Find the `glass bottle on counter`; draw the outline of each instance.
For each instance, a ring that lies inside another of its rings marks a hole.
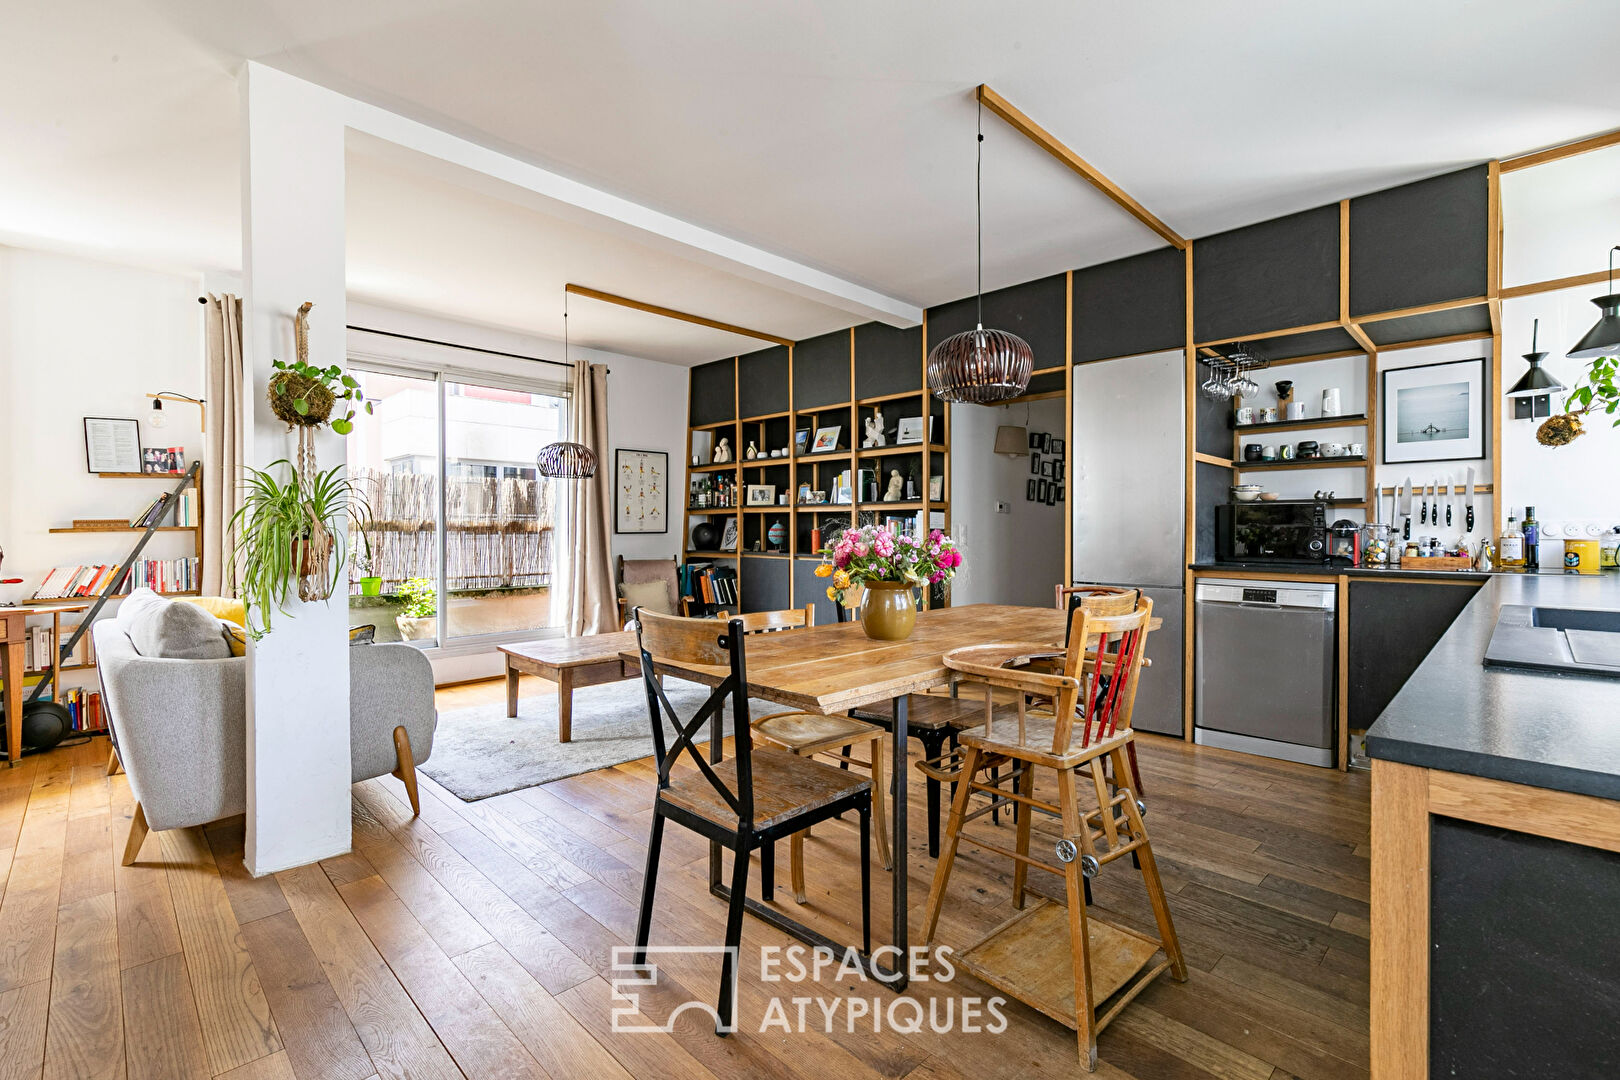
[[[1525,538],[1516,517],[1510,513],[1507,524],[1497,546],[1497,565],[1504,570],[1523,570],[1525,566]]]
[[[1534,506],[1527,505],[1525,517],[1522,523],[1522,530],[1524,541],[1524,567],[1527,572],[1536,572],[1540,570],[1538,545],[1540,541],[1539,524],[1535,517]]]

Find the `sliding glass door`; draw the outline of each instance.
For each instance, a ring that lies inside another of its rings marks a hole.
[[[515,383],[471,381],[465,376],[407,371],[356,362],[350,368],[374,406],[372,415],[360,414],[347,441],[349,473],[365,497],[370,514],[351,526],[350,600],[352,625],[376,625],[378,640],[407,640],[426,646],[451,646],[548,635],[567,622],[556,567],[561,506],[556,482],[539,478],[534,461],[539,449],[566,431],[566,398]]]

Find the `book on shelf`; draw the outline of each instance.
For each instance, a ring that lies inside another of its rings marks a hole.
[[[42,671],[52,666],[52,659],[58,645],[52,626],[42,624],[27,627],[24,645],[24,668],[29,671]],[[75,645],[71,653],[62,657],[63,666],[86,666],[92,661],[92,638],[87,634]],[[77,624],[61,628],[68,639],[77,628]]]
[[[124,593],[140,587],[149,587],[160,593],[195,591],[200,583],[200,560],[197,556],[163,560],[156,559],[136,560],[122,585]],[[52,569],[31,598],[35,600],[66,599],[97,596],[104,590],[117,572],[118,564],[102,564],[59,567]]]
[[[707,609],[715,609],[737,604],[737,577],[734,568],[708,563],[689,562],[682,566],[680,572],[680,583],[682,595],[692,597],[696,606],[702,610],[693,613],[700,614],[712,613]]]
[[[162,492],[155,498],[139,513],[128,522],[129,528],[143,528],[157,521],[161,520],[171,500],[171,492]]]
[[[83,688],[71,688],[62,692],[57,699],[69,712],[69,730],[73,732],[97,732],[106,730],[106,719],[100,692]]]

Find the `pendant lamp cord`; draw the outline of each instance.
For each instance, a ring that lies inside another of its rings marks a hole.
[[[568,324],[569,304],[568,294],[565,288],[564,329],[565,343],[564,354],[564,363],[569,364],[569,328]]]
[[[1614,254],[1620,251],[1620,245],[1616,245],[1610,248],[1609,256],[1608,281],[1607,287],[1609,294],[1613,295],[1614,259]]]
[[[982,99],[977,100],[976,140],[976,187],[975,192],[976,214],[976,320],[978,328],[982,329],[982,151],[983,140],[982,127]]]

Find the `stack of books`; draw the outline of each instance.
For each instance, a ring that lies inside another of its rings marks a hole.
[[[63,692],[58,701],[67,708],[70,714],[69,730],[76,732],[96,732],[106,730],[106,719],[100,692],[88,690],[84,688],[72,688]]]
[[[712,613],[706,609],[715,609],[735,605],[737,598],[737,580],[735,568],[709,563],[688,563],[682,566],[680,573],[680,583],[682,595],[692,597],[697,605],[706,610],[692,614],[703,614]]]
[[[135,562],[120,587],[126,593],[140,587],[149,587],[160,593],[197,591],[200,581],[200,560],[197,556],[164,560],[150,559]],[[58,567],[51,570],[33,596],[34,600],[51,600],[98,596],[106,587],[118,570],[117,564]]]
[[[52,661],[57,645],[52,628],[47,625],[28,626],[24,644],[24,666],[26,671],[42,671],[52,666]],[[63,665],[87,665],[90,661],[91,636],[87,633],[74,647],[70,654],[62,658]],[[64,631],[70,636],[77,627],[63,627]]]
[[[117,565],[78,565],[52,569],[32,597],[37,600],[62,599],[99,595],[117,571]]]

